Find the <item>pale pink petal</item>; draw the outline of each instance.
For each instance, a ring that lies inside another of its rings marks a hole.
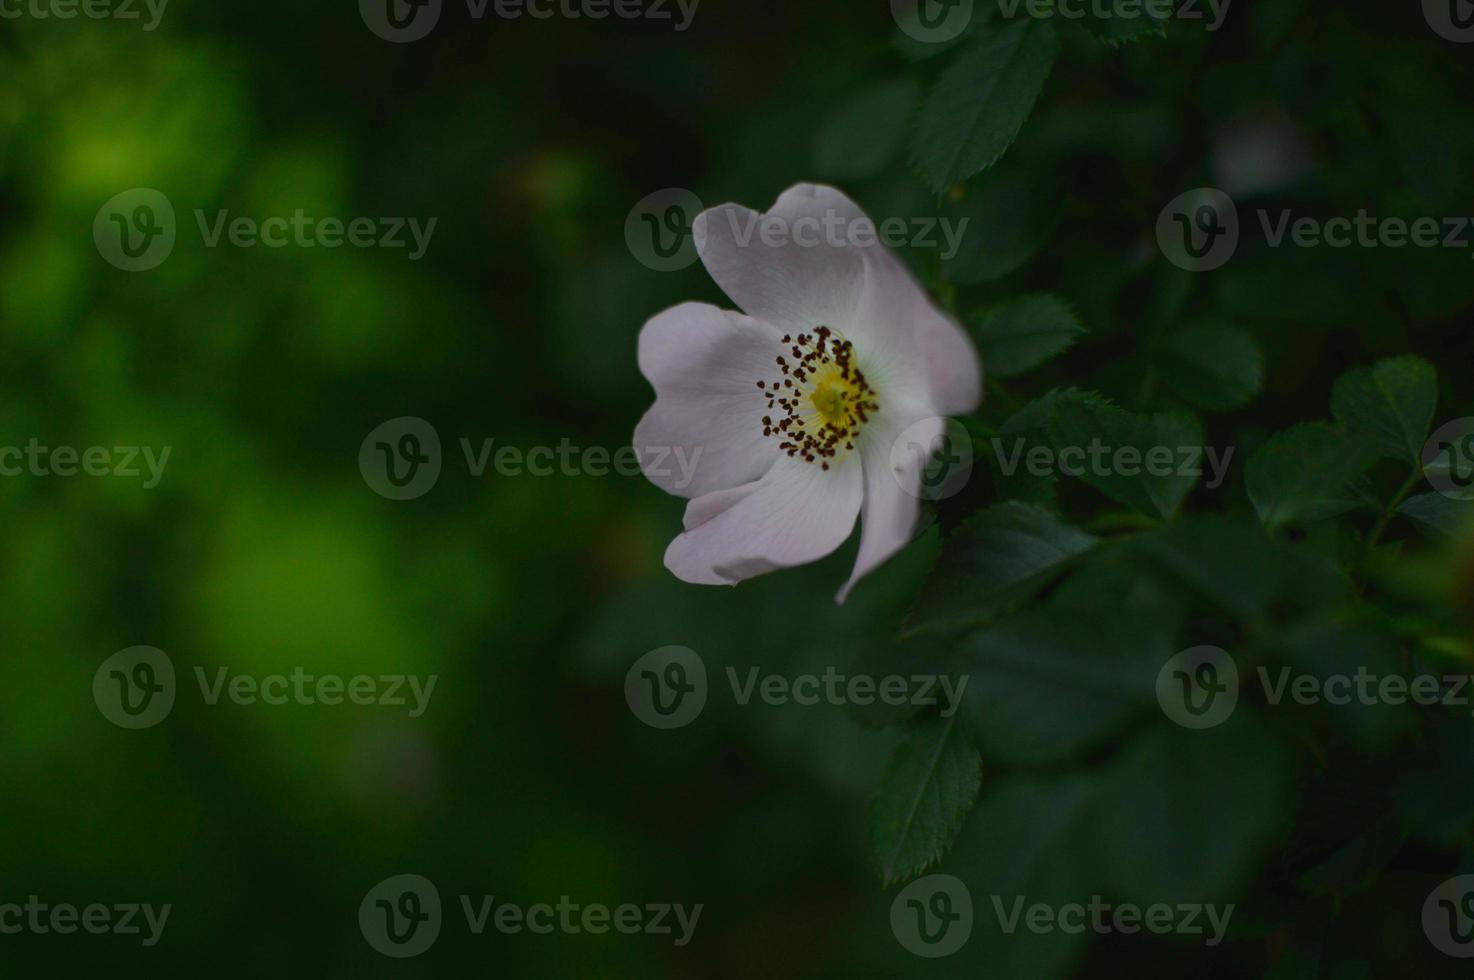
[[[751,494],[761,485],[761,481],[754,481],[743,485],[725,490],[715,491],[689,501],[683,519],[684,529],[689,531],[713,519]]]
[[[902,261],[878,240],[875,223],[850,199],[831,186],[798,185],[783,193],[771,211],[761,215],[733,203],[704,211],[692,226],[698,252],[712,277],[746,313],[791,332],[828,324],[854,343],[866,372],[887,387],[926,388],[937,414],[966,414],[976,409],[981,391],[980,364],[972,343],[953,320],[938,310]],[[770,224],[777,234],[764,233]]]
[[[687,498],[746,484],[763,476],[778,457],[777,440],[763,437],[762,417],[768,412],[765,395],[755,384],[760,380],[771,382],[777,372],[775,357],[783,351],[778,330],[746,316],[695,302],[669,309],[648,321],[639,335],[638,358],[641,371],[656,390],[656,401],[637,426],[633,441],[646,477],[666,491]]]
[[[859,453],[851,453],[825,471],[820,465],[782,455],[769,473],[751,487],[714,494],[716,501],[700,498],[688,505],[687,531],[673,541],[665,554],[665,566],[683,581],[699,584],[729,585],[771,571],[812,562],[831,554],[851,533],[861,504],[862,478]],[[692,520],[693,513],[708,519],[699,522]]]
[[[860,249],[831,246],[822,225],[811,228],[800,221],[823,221],[828,214],[836,221],[857,221],[864,217],[854,203],[832,188],[800,184],[783,193],[772,210],[762,215],[737,204],[728,204],[703,211],[692,225],[697,251],[711,276],[733,301],[747,313],[791,332],[827,325],[840,329],[855,319],[862,298],[864,257]]]
[[[860,547],[851,577],[835,597],[842,604],[859,580],[912,542],[920,519],[922,472],[930,458],[930,450],[945,430],[945,420],[929,415],[923,407],[914,405],[900,406],[873,420],[862,434],[858,449],[863,463],[864,489]]]
[[[983,365],[972,341],[954,319],[937,307],[901,261],[888,251],[882,257],[868,263],[865,301],[860,305],[861,320],[853,330],[884,361],[875,372],[885,384],[886,363],[895,363],[901,382],[920,373],[934,414],[945,416],[969,415],[981,405]]]

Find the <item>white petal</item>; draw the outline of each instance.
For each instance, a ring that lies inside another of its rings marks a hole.
[[[825,472],[818,463],[809,463],[782,455],[767,475],[749,487],[721,492],[692,501],[688,506],[687,531],[673,541],[665,554],[665,566],[682,580],[699,584],[730,584],[775,570],[813,562],[830,554],[850,535],[860,508],[862,489],[860,454],[852,452]]]
[[[881,257],[867,263],[867,285],[859,324],[854,328],[857,350],[873,348],[883,361],[875,373],[879,382],[886,383],[886,363],[896,364],[901,381],[919,374],[924,380],[927,397],[934,414],[945,416],[969,415],[981,404],[983,366],[973,343],[956,321],[937,307],[900,260],[887,251]]]
[[[691,498],[744,484],[760,478],[779,456],[776,439],[763,437],[762,417],[768,413],[766,398],[756,384],[759,379],[771,382],[777,373],[775,357],[783,351],[779,331],[752,318],[692,302],[666,311],[648,321],[640,333],[638,358],[641,371],[656,389],[656,400],[636,428],[633,441],[646,476],[663,490]]]
[[[945,430],[945,420],[929,415],[918,405],[876,417],[862,434],[858,449],[863,462],[864,490],[860,547],[851,577],[835,597],[842,604],[859,580],[908,545],[914,538],[921,512],[921,487],[922,473],[930,455],[926,448],[932,446]],[[901,447],[893,454],[892,449],[904,433],[904,438],[918,445]]]
[[[791,332],[828,324],[854,342],[866,374],[905,388],[925,387],[937,414],[966,414],[976,409],[981,393],[981,369],[975,349],[956,323],[936,308],[901,260],[877,239],[874,222],[850,199],[833,187],[799,184],[784,193],[769,213],[761,215],[733,203],[704,211],[692,226],[697,249],[708,271],[730,298],[749,314]],[[776,233],[765,235],[765,223]]]
[[[729,489],[716,491],[694,499],[688,503],[683,520],[685,530],[690,531],[715,518],[751,494],[762,484],[759,480]]]
[[[789,331],[806,330],[825,323],[839,329],[854,319],[863,288],[863,256],[859,249],[833,247],[821,226],[813,232],[815,244],[800,244],[796,236],[810,242],[808,229],[798,224],[803,218],[823,220],[827,213],[851,222],[864,217],[855,204],[831,188],[801,184],[783,193],[772,210],[762,215],[734,203],[703,211],[693,223],[693,237],[702,262],[718,285],[746,312]]]

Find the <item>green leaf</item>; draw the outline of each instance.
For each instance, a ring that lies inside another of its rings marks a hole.
[[[1272,529],[1291,523],[1321,520],[1344,513],[1364,502],[1351,484],[1369,469],[1374,460],[1374,454],[1368,447],[1339,430],[1323,423],[1302,423],[1273,436],[1248,459],[1245,470],[1245,481],[1248,494],[1262,522]]]
[[[1409,834],[1402,822],[1387,816],[1380,816],[1370,820],[1365,832],[1357,835],[1338,849],[1323,862],[1299,877],[1296,883],[1299,888],[1316,895],[1330,897],[1350,891],[1362,891],[1381,875],[1406,845]]]
[[[1381,361],[1369,368],[1359,368],[1346,373],[1335,384],[1332,397],[1332,412],[1351,434],[1368,440],[1385,456],[1419,467],[1430,429],[1438,397],[1437,374],[1432,365],[1414,355]]]
[[[1037,476],[1030,473],[1026,465],[1019,465],[1020,452],[1026,453],[1033,445],[1044,445],[1047,441],[1047,426],[1058,391],[1053,391],[1027,405],[1002,424],[996,431],[978,432],[974,438],[974,446],[986,443],[990,450],[980,455],[986,461],[993,480],[994,489],[999,500],[1015,499],[1050,509],[1057,504],[1057,479],[1052,472]]]
[[[1137,0],[1115,0],[1110,8],[1104,8],[1099,4],[1092,4],[1091,14],[1081,22],[1085,29],[1100,40],[1114,47],[1139,41],[1149,37],[1165,38],[1168,15],[1160,15],[1158,9],[1149,3],[1144,5]]]
[[[1453,498],[1440,493],[1430,493],[1410,497],[1397,508],[1397,513],[1409,518],[1437,537],[1454,535],[1470,527],[1474,519],[1474,502]]]
[[[970,727],[987,757],[1028,765],[1075,758],[1116,731],[1154,700],[1156,674],[1174,652],[1181,615],[1179,602],[1121,553],[1103,552],[1069,579],[1047,603],[1014,615],[970,636],[961,647],[968,684],[963,696]]]
[[[976,325],[973,332],[981,350],[986,370],[991,377],[1006,379],[1032,370],[1070,347],[1085,331],[1070,308],[1058,298],[1051,295],[1036,295],[1019,298],[996,306]]]
[[[1474,820],[1474,780],[1449,777],[1454,773],[1461,774],[1474,770],[1474,730],[1464,712],[1425,713],[1426,732],[1418,751],[1404,753],[1401,757],[1403,764],[1391,789],[1397,810],[1405,825],[1421,840],[1443,847],[1455,847],[1467,840],[1468,828]]]
[[[1161,722],[1137,737],[1106,771],[1094,832],[1102,870],[1123,899],[1143,904],[1188,901],[1210,903],[1232,897],[1235,888],[1254,876],[1258,860],[1284,820],[1289,777],[1284,748],[1262,724],[1241,706],[1235,716],[1218,728],[1190,731]]]
[[[1279,683],[1282,676],[1311,676],[1319,678],[1323,686],[1332,677],[1369,675],[1377,678],[1400,672],[1398,642],[1377,619],[1380,614],[1321,611],[1321,614],[1275,636],[1272,642],[1287,663],[1259,668],[1273,671],[1271,684]],[[1384,704],[1368,703],[1354,696],[1345,704],[1305,706],[1284,703],[1284,710],[1321,714],[1323,728],[1338,727],[1364,751],[1380,755],[1389,749],[1395,740],[1416,723],[1412,713]],[[1282,673],[1287,665],[1292,673]]]
[[[1299,609],[1334,601],[1349,592],[1350,583],[1335,564],[1308,550],[1271,537],[1251,519],[1213,515],[1194,517],[1136,536],[1131,545],[1161,564],[1180,580],[1243,622],[1255,623],[1267,618],[1276,607],[1288,606]]]
[[[1007,501],[968,519],[945,540],[942,553],[906,623],[905,635],[978,624],[1030,598],[1099,542],[1095,537],[1069,525],[1048,512],[1020,501]]]
[[[919,724],[899,746],[880,787],[872,812],[871,841],[886,886],[915,874],[936,861],[947,851],[977,797],[981,783],[981,758],[954,714],[951,718],[933,718]]]
[[[1056,398],[1049,432],[1050,442],[1058,454],[1061,473],[1078,478],[1115,500],[1148,516],[1171,519],[1200,478],[1201,449],[1204,439],[1201,423],[1189,417],[1172,413],[1143,415],[1125,411],[1096,396],[1062,395]],[[1197,468],[1184,464],[1197,459]]]
[[[1010,931],[1002,923],[1021,901],[1023,917],[1031,905],[1038,903],[1057,908],[1068,903],[1088,904],[1100,890],[1091,877],[1087,831],[1092,818],[1098,781],[1093,775],[1073,773],[1056,777],[1019,777],[1002,782],[978,803],[941,870],[956,875],[968,886],[974,901],[974,930],[967,944],[949,962],[948,975],[963,977],[1014,978],[1061,978],[1074,975],[1073,969],[1090,942],[1088,931],[1030,929],[1022,916]]]
[[[1121,651],[1114,642],[1109,653],[1100,647],[1100,629],[1110,630],[1108,623],[1095,623],[1095,630],[1036,611],[1024,612],[986,629],[965,643],[965,673],[970,679],[965,696],[970,726],[988,756],[1011,763],[1036,764],[1074,758],[1121,727],[1152,694],[1152,678],[1173,651],[1164,646],[1154,664],[1137,663],[1134,669],[1125,669],[1120,654],[1140,651]]]
[[[1253,335],[1240,328],[1223,324],[1203,323],[1190,326],[1170,336],[1156,355],[1157,368],[1169,388],[1187,403],[1208,411],[1228,411],[1245,405],[1259,393],[1263,382],[1263,368],[1260,347]]]
[[[1062,217],[1060,196],[1039,176],[1005,166],[991,172],[969,187],[966,197],[958,204],[948,204],[945,215],[962,236],[951,255],[944,255],[943,270],[948,281],[962,285],[973,285],[991,282],[1013,273],[1031,259],[1046,245]]]
[[[922,110],[915,149],[918,170],[937,194],[995,163],[1011,145],[1030,113],[1051,71],[1060,46],[1052,26],[1043,20],[1029,19],[982,27],[977,41],[964,50],[941,77]]]
[[[901,78],[880,83],[866,88],[843,103],[815,134],[813,157],[816,170],[821,176],[839,180],[854,180],[868,178],[880,173],[896,158],[904,140],[907,122],[918,101],[920,86],[913,78]]]

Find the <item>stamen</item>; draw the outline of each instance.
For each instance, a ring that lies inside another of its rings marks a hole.
[[[840,453],[852,451],[859,430],[879,408],[875,393],[854,361],[853,345],[827,326],[818,326],[812,334],[784,335],[782,341],[798,364],[791,364],[782,354],[775,358],[781,377],[769,384],[759,379],[757,386],[767,397],[767,407],[780,413],[776,423],[771,415],[762,419],[764,436],[783,436],[779,448],[791,457],[819,463],[825,471]],[[779,396],[784,390],[791,391],[795,397]]]

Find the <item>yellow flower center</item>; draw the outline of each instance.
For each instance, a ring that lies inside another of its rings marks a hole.
[[[813,334],[785,335],[781,341],[791,346],[792,364],[785,355],[775,358],[781,377],[775,382],[757,381],[757,387],[767,395],[768,408],[781,413],[776,422],[772,415],[762,417],[764,436],[781,438],[780,449],[795,458],[818,463],[827,470],[831,461],[854,449],[854,440],[869,417],[879,409],[875,394],[854,359],[853,345],[826,326],[819,326]]]
[[[848,396],[852,395],[854,390],[848,383],[841,380],[837,383],[832,379],[818,380],[808,398],[824,423],[833,424],[842,422],[845,403]]]

